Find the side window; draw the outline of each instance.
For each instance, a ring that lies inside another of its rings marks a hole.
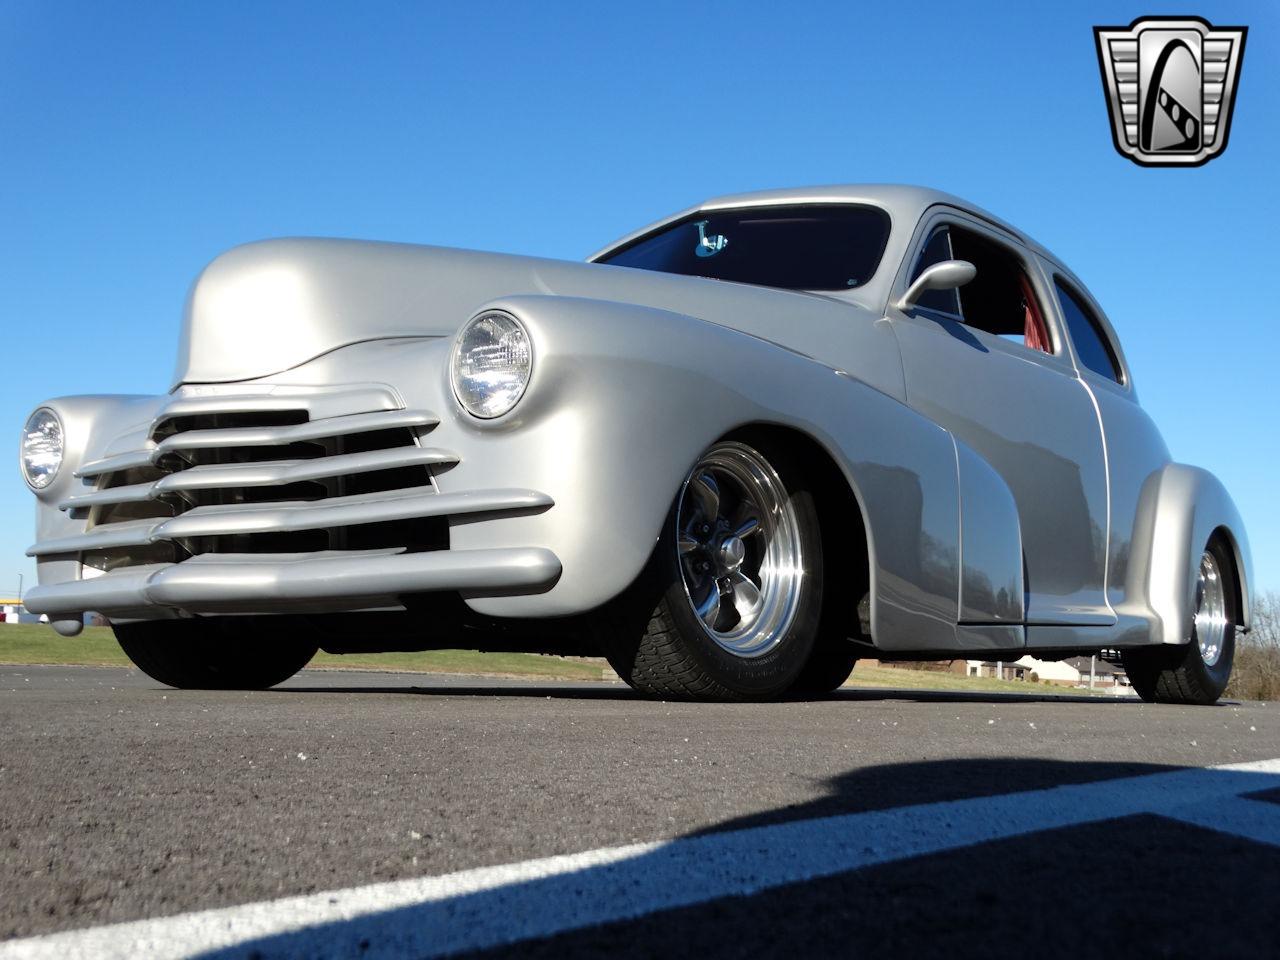
[[[1080,361],[1086,368],[1118,383],[1123,382],[1117,358],[1096,317],[1075,293],[1055,277],[1055,288],[1065,321]]]
[[[931,235],[920,256],[909,282],[914,282],[925,269],[931,265],[952,259],[952,251],[949,231],[947,227],[940,227]],[[960,312],[957,290],[928,290],[917,302],[921,308],[958,316]]]
[[[951,230],[951,248],[955,258],[973,263],[977,269],[976,278],[958,290],[965,324],[1020,344],[1030,349],[1045,353],[1054,353],[1054,348],[1036,295],[1020,256],[1007,246],[975,231],[953,226]]]

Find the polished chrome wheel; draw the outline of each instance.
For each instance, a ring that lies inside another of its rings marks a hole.
[[[1217,664],[1222,654],[1230,622],[1228,614],[1226,591],[1218,562],[1213,553],[1205,551],[1200,562],[1196,590],[1194,621],[1194,634],[1201,657],[1206,666],[1212,667]]]
[[[722,441],[712,445],[675,489],[671,510],[645,569],[625,594],[599,611],[589,622],[612,666],[625,681],[643,694],[670,699],[734,701],[774,699],[792,687],[810,662],[822,624],[824,547],[814,484],[818,470],[785,439],[763,429],[748,441]]]
[[[685,593],[693,610],[710,637],[725,651],[743,658],[757,658],[775,648],[790,628],[800,601],[805,570],[802,543],[798,520],[776,471],[753,449],[742,444],[726,442],[711,448],[688,475],[682,488],[676,510],[676,543]]]
[[[1237,574],[1230,546],[1222,539],[1215,537],[1203,550],[1194,585],[1189,643],[1156,643],[1121,650],[1123,662],[1134,688],[1145,701],[1213,705],[1226,690],[1234,661],[1236,624],[1239,614],[1237,603]]]

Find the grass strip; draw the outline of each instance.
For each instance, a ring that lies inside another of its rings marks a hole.
[[[434,650],[423,652],[338,655],[318,653],[308,666],[329,669],[349,668],[415,672],[510,676],[566,680],[601,680],[603,671],[602,661],[520,653],[486,653],[464,650]],[[2,623],[0,627],[0,663],[108,666],[132,666],[109,627],[86,627],[80,636],[73,638],[62,637],[46,625]]]
[[[384,671],[460,674],[566,680],[590,680],[613,679],[613,674],[598,659],[562,657],[523,653],[485,653],[467,650],[446,649],[433,651],[335,655],[318,652],[309,667],[325,669],[367,669]],[[64,638],[47,626],[32,624],[0,624],[0,663],[111,666],[132,666],[108,627],[87,627],[79,637]],[[859,664],[846,686],[853,688],[1007,693],[1026,695],[1067,696],[1090,695],[1090,690],[1049,684],[964,676],[941,672],[904,669]]]

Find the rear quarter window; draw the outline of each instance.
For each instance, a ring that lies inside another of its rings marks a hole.
[[[1064,319],[1081,364],[1088,369],[1117,383],[1123,383],[1123,377],[1115,351],[1096,316],[1080,297],[1059,279],[1055,277],[1055,288]]]

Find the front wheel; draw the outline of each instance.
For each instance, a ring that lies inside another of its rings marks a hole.
[[[295,625],[282,621],[273,629],[271,618],[212,618],[148,621],[114,625],[113,630],[123,650],[138,668],[158,682],[182,689],[214,689],[237,690],[266,689],[292,677],[314,656],[318,648],[315,641],[300,633]]]
[[[823,642],[819,640],[810,658],[790,689],[790,693],[801,695],[822,695],[831,693],[842,687],[852,674],[858,658],[855,650],[847,643]]]
[[[613,668],[631,687],[656,698],[693,700],[754,700],[775,698],[793,685],[808,661],[818,633],[822,604],[822,547],[814,499],[792,457],[783,445],[726,441],[711,446],[684,479],[647,570],[629,594],[597,620],[595,630]]]
[[[1154,702],[1209,705],[1215,703],[1225,690],[1231,674],[1237,618],[1234,567],[1230,557],[1220,542],[1215,541],[1207,547],[1200,561],[1192,613],[1192,634],[1190,642],[1176,646],[1142,647],[1122,652],[1123,663],[1134,688],[1145,701]]]

